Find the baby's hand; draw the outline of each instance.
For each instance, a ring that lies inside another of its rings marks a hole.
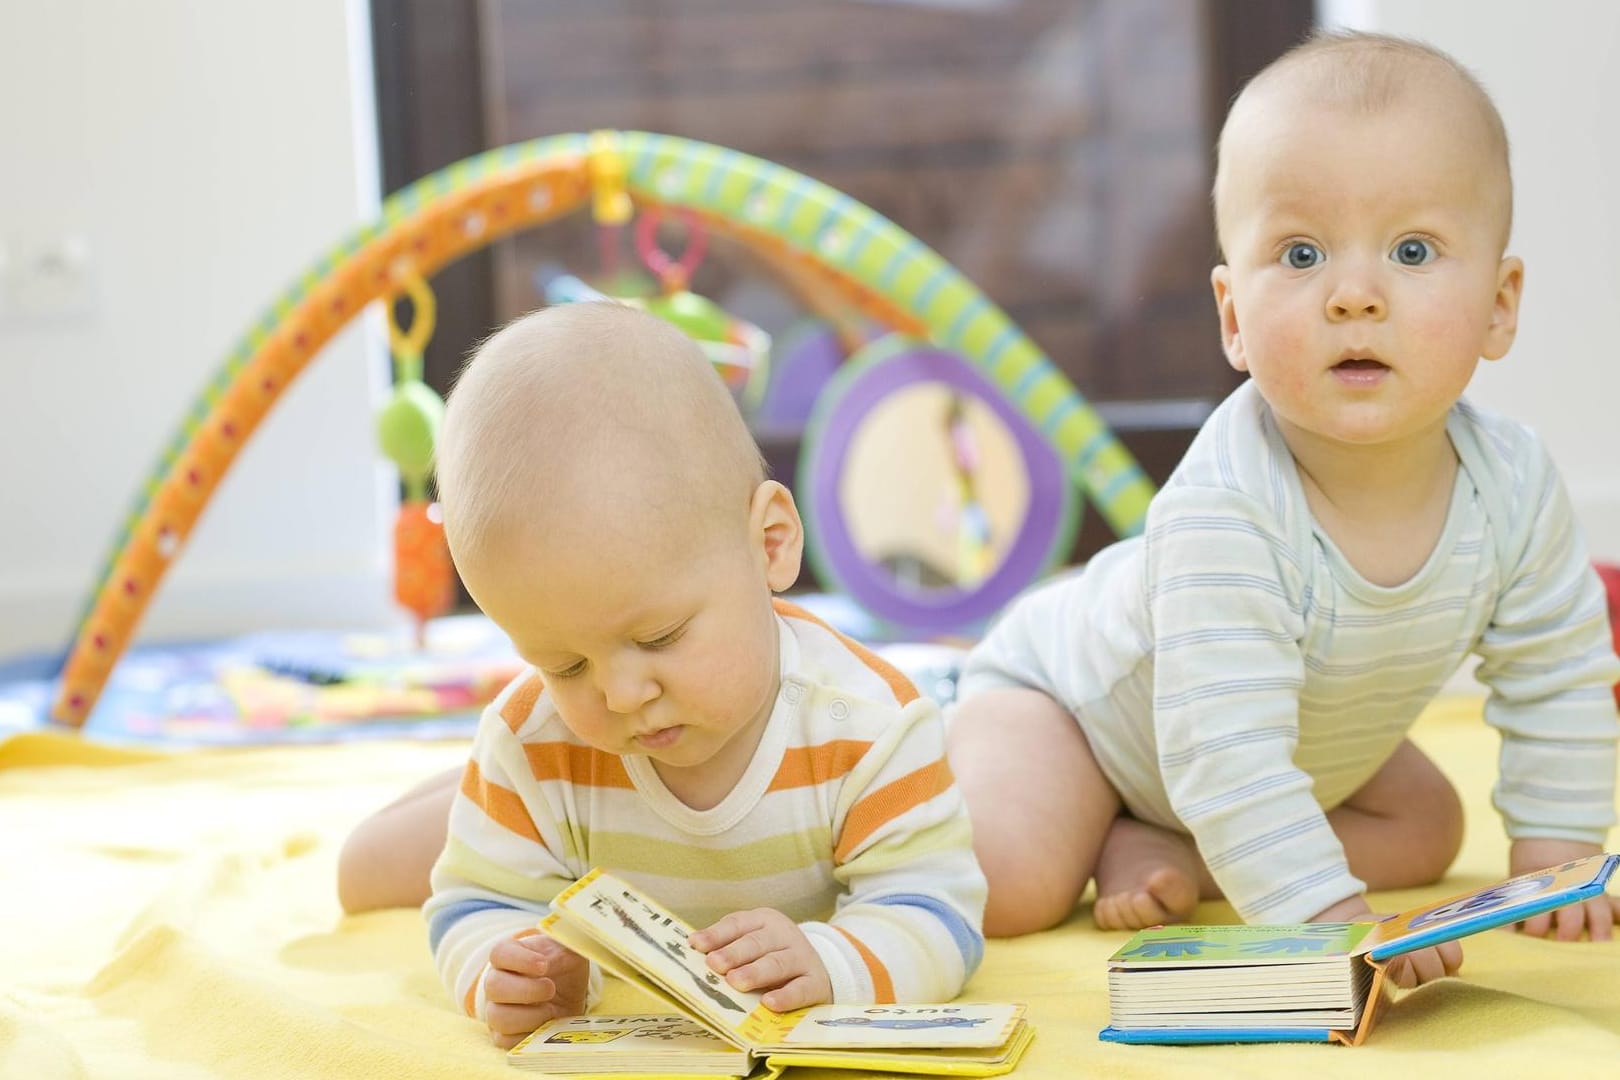
[[[1534,916],[1517,925],[1520,931],[1531,936],[1545,937],[1552,933],[1561,941],[1575,941],[1586,931],[1592,941],[1608,941],[1613,935],[1613,927],[1620,922],[1620,897],[1604,894],[1584,902]],[[1596,845],[1553,839],[1527,838],[1513,841],[1510,853],[1510,876],[1516,876],[1600,853],[1601,849]]]
[[[1444,977],[1456,974],[1462,965],[1463,955],[1459,941],[1450,941],[1438,945],[1415,950],[1391,958],[1385,966],[1386,975],[1400,988],[1410,988]],[[1334,905],[1309,920],[1313,922],[1335,922],[1377,920],[1382,917],[1373,913],[1363,897],[1358,896],[1349,898]]]
[[[502,939],[490,952],[490,967],[485,974],[486,1021],[495,1045],[507,1050],[540,1026],[558,1017],[584,1013],[589,976],[589,962],[543,934],[535,933],[519,939]]]
[[[1447,976],[1455,975],[1460,968],[1463,959],[1461,945],[1456,941],[1450,941],[1434,946],[1418,949],[1390,958],[1385,965],[1386,976],[1400,988],[1411,988]]]
[[[831,1001],[831,982],[819,955],[802,930],[790,918],[775,909],[763,908],[729,914],[712,925],[690,935],[689,946],[707,954],[707,963],[711,970],[726,977],[728,983],[739,990],[767,990],[761,1002],[778,1013]]]

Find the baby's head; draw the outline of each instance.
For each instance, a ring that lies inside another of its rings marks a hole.
[[[772,593],[790,586],[798,574],[803,530],[790,493],[766,475],[757,449],[725,385],[693,341],[667,322],[617,303],[588,303],[553,307],[516,320],[481,345],[450,396],[436,467],[451,553],[471,595],[541,673],[565,723],[586,742],[614,753],[648,753],[662,766],[681,768],[728,760],[769,715],[779,680]]]
[[[1512,191],[1507,140],[1501,119],[1481,85],[1453,59],[1421,43],[1376,35],[1326,33],[1295,49],[1258,74],[1235,100],[1220,136],[1214,193],[1216,227],[1225,262],[1212,276],[1226,351],[1233,366],[1252,375],[1285,428],[1342,443],[1389,442],[1443,432],[1445,414],[1460,395],[1480,358],[1504,356],[1516,331],[1522,264],[1503,255],[1511,227]]]
[[[1365,121],[1388,132],[1393,140],[1405,135],[1420,137],[1431,132],[1426,123],[1449,128],[1457,143],[1471,151],[1463,155],[1471,166],[1476,204],[1468,209],[1498,229],[1499,252],[1506,247],[1511,227],[1512,191],[1508,138],[1501,117],[1485,89],[1467,69],[1445,53],[1419,42],[1392,36],[1362,33],[1322,32],[1283,55],[1250,80],[1233,102],[1219,138],[1214,196],[1216,223],[1224,252],[1233,197],[1255,167],[1263,168],[1278,155],[1266,156],[1265,142],[1285,139],[1298,127],[1318,127],[1330,133],[1348,121]],[[1429,152],[1432,145],[1409,145],[1410,152]]]

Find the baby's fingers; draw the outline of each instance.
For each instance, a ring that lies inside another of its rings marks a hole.
[[[494,1044],[504,1049],[509,1049],[514,1046],[531,1032],[557,1015],[558,1011],[556,1007],[548,1003],[539,1005],[513,1005],[491,1004],[486,1007],[486,1021]]]
[[[1450,940],[1435,947],[1442,966],[1444,975],[1449,976],[1457,974],[1463,964],[1463,952],[1460,942]]]
[[[1525,920],[1517,926],[1521,932],[1529,936],[1540,937],[1545,937],[1552,927],[1552,913],[1541,913]]]
[[[497,969],[491,969],[485,979],[484,985],[486,1000],[491,1003],[510,1005],[538,1005],[551,1001],[556,995],[555,983],[550,978],[524,976]]]
[[[1408,989],[1455,973],[1462,961],[1461,949],[1454,942],[1442,946],[1419,949],[1394,958],[1386,969],[1389,977],[1399,988]]]
[[[1554,914],[1557,940],[1566,942],[1578,940],[1586,927],[1587,919],[1587,904],[1577,904],[1558,909]]]
[[[491,967],[521,975],[536,977],[548,974],[551,961],[566,951],[550,939],[539,934],[532,934],[518,939],[509,938],[500,940],[492,947],[489,959]]]
[[[1586,902],[1586,921],[1591,941],[1607,941],[1612,939],[1617,907],[1620,907],[1620,898],[1610,897],[1606,895],[1601,895]]]
[[[688,940],[690,947],[703,952],[711,952],[729,944],[746,935],[764,929],[767,924],[766,908],[729,913],[714,924],[693,933]]]
[[[827,989],[808,973],[793,979],[786,984],[764,995],[761,1000],[765,1007],[778,1012],[787,1012],[804,1007],[824,1003],[827,999]]]
[[[781,987],[804,973],[802,966],[795,963],[792,953],[785,949],[777,948],[763,953],[749,962],[731,965],[725,972],[726,981],[737,989],[747,991]],[[740,942],[728,947],[727,952],[731,952]]]
[[[1409,955],[1416,981],[1420,985],[1441,978],[1446,974],[1445,966],[1437,949],[1432,947],[1418,950]]]

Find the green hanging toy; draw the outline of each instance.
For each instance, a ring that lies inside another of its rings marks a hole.
[[[436,308],[434,293],[423,278],[409,268],[400,275],[413,309],[409,332],[400,329],[392,303],[387,310],[395,380],[394,390],[377,417],[377,437],[383,453],[397,466],[406,490],[394,528],[394,583],[396,600],[415,616],[418,647],[425,643],[426,621],[449,610],[453,602],[455,578],[438,505],[427,497],[427,484],[432,471],[436,439],[446,410],[440,395],[422,381],[423,353],[435,326]]]

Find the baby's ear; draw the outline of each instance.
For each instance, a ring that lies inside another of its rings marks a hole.
[[[1482,355],[1488,360],[1496,360],[1506,355],[1516,338],[1518,315],[1523,286],[1523,261],[1514,255],[1503,258],[1499,267],[1497,287]]]
[[[804,540],[803,525],[792,494],[785,486],[775,480],[766,480],[757,487],[751,500],[750,515],[750,533],[758,544],[767,583],[773,592],[785,591],[795,583],[800,573]]]
[[[1247,372],[1246,353],[1238,324],[1231,284],[1231,275],[1229,267],[1223,264],[1212,268],[1211,283],[1220,324],[1223,349],[1230,365],[1239,372]]]

